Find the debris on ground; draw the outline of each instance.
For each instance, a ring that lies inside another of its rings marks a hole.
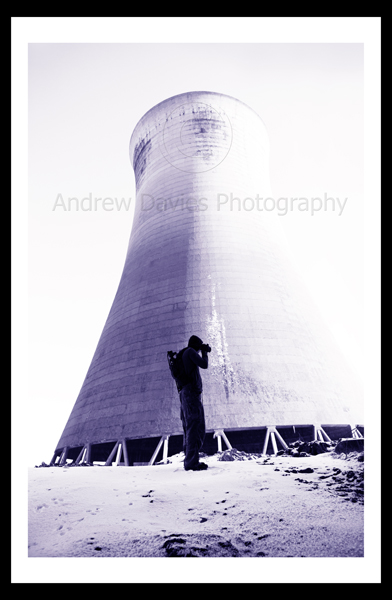
[[[238,461],[253,460],[264,456],[260,453],[251,453],[239,450],[235,448],[232,448],[227,450],[217,453],[218,457],[218,461]]]
[[[333,450],[335,446],[336,442],[329,442],[323,441],[316,440],[312,441],[297,441],[290,444],[287,449],[278,451],[277,456],[285,455],[289,455],[295,457],[304,457],[329,452]]]

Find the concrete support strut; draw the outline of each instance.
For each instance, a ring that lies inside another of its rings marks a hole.
[[[123,455],[124,461],[125,466],[129,466],[129,461],[127,448],[126,443],[126,439],[122,440]]]
[[[85,445],[82,449],[75,461],[75,463],[76,465],[82,463],[83,463],[83,457],[84,459],[86,452],[87,454],[87,445]]]
[[[119,466],[121,460],[122,446],[122,442],[120,441],[119,440],[118,444],[116,456],[115,462],[115,466]]]
[[[60,457],[59,464],[60,465],[64,465],[66,462],[67,457],[69,449],[68,447],[65,447]]]
[[[218,452],[222,452],[222,437],[226,445],[229,450],[233,448],[232,447],[223,429],[219,429],[221,430],[216,430],[213,435],[213,438],[216,438],[218,443]]]
[[[166,434],[161,437],[161,438],[148,464],[151,466],[153,465],[160,450],[163,443],[163,462],[166,463],[168,458],[168,442],[170,435]]]
[[[314,427],[314,440],[317,441],[324,441],[331,442],[331,441],[330,437],[329,437],[321,426],[320,424],[315,424]]]
[[[364,436],[363,436],[359,430],[357,425],[351,425],[350,428],[351,426],[352,437],[355,438],[359,439],[363,439]]]
[[[267,451],[269,438],[271,438],[272,445],[273,447],[274,453],[275,455],[278,451],[276,439],[280,442],[284,449],[288,449],[288,446],[282,437],[277,430],[275,426],[268,426],[267,428],[262,455],[266,455]]]
[[[118,449],[119,443],[119,441],[117,441],[110,454],[109,455],[109,456],[105,463],[105,466],[111,466],[115,455]]]

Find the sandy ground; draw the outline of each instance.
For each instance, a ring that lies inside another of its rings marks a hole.
[[[282,456],[265,458],[245,456],[246,460],[222,461],[222,454],[203,458],[209,467],[206,471],[186,472],[182,466],[183,455],[172,456],[169,464],[128,468],[95,466],[29,468],[28,557],[75,557],[82,558],[128,557],[159,558],[176,557],[253,558],[364,557],[364,506],[363,483],[364,469],[363,454],[351,453],[348,457],[330,452],[314,456],[300,457]]]

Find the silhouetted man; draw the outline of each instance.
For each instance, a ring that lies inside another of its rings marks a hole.
[[[212,350],[207,344],[203,344],[201,339],[194,335],[189,339],[188,346],[183,353],[182,357],[184,366],[189,382],[182,388],[180,393],[181,409],[181,419],[183,424],[184,434],[184,449],[185,455],[184,466],[185,470],[199,470],[208,469],[207,464],[199,462],[199,452],[203,444],[205,436],[205,421],[204,410],[202,402],[202,380],[200,375],[199,368],[208,369],[208,352]],[[199,353],[201,350],[201,357]]]

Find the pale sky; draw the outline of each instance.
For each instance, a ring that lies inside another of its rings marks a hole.
[[[49,461],[78,395],[112,303],[121,276],[131,229],[135,195],[134,176],[128,153],[129,140],[137,121],[154,105],[171,96],[187,91],[206,90],[231,95],[248,104],[264,120],[270,140],[270,172],[273,197],[338,197],[345,204],[343,212],[321,211],[316,213],[293,211],[280,218],[295,260],[315,300],[352,368],[361,376],[364,368],[364,266],[366,262],[365,230],[368,211],[378,210],[379,196],[365,198],[364,173],[364,47],[361,36],[339,35],[312,36],[318,43],[300,34],[257,35],[254,27],[218,41],[209,31],[199,42],[196,31],[176,41],[178,22],[159,20],[155,37],[147,27],[143,38],[133,19],[129,29],[135,35],[113,35],[110,41],[104,30],[74,35],[65,22],[62,34],[48,36],[45,26],[41,35],[26,35],[28,43],[28,227],[28,397],[19,406],[28,422],[29,461],[32,466]],[[104,210],[99,202],[97,210],[63,211],[57,199],[86,198],[124,198],[130,210]],[[162,42],[162,24],[167,28]]]

